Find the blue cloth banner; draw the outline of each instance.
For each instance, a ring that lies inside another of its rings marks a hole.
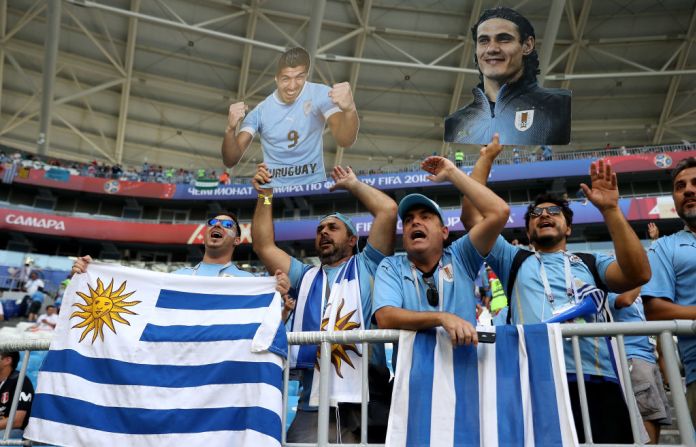
[[[93,263],[85,274],[76,275],[65,291],[62,310],[50,349],[40,370],[35,400],[25,438],[43,443],[61,445],[171,446],[200,445],[281,446],[282,364],[287,352],[286,333],[281,321],[281,299],[275,288],[275,278],[221,278],[181,276]]]
[[[496,330],[496,341],[492,344],[453,347],[450,337],[444,329],[415,332],[401,331],[396,374],[386,445],[391,447],[412,446],[505,446],[509,445],[572,446],[578,444],[568,392],[561,335],[558,325],[545,325],[488,327],[484,330]]]

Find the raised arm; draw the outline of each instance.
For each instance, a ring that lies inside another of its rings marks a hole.
[[[349,166],[345,168],[338,166],[333,169],[332,176],[336,183],[330,190],[344,189],[349,192],[366,207],[374,219],[368,237],[368,242],[376,249],[386,256],[392,255],[394,251],[397,214],[397,205],[394,200],[382,192],[360,181]]]
[[[327,122],[333,136],[339,146],[346,147],[352,146],[356,142],[359,125],[359,119],[353,98],[351,88],[347,81],[342,83],[334,84],[329,93],[331,99],[341,110],[341,112],[335,113],[328,118]]]
[[[503,147],[499,143],[499,135],[495,134],[492,141],[487,145],[480,148],[480,155],[470,175],[471,178],[482,185],[486,185],[494,162],[497,157],[502,151]],[[465,195],[461,196],[461,213],[460,217],[465,229],[469,231],[477,224],[481,221],[483,217],[479,211]]]
[[[650,280],[651,271],[647,255],[636,234],[625,218],[618,204],[619,196],[616,176],[608,161],[599,160],[592,163],[590,170],[591,188],[583,183],[581,187],[589,201],[598,208],[602,214],[613,243],[616,256],[616,261],[609,266],[606,272],[606,282],[610,289],[617,292],[623,292],[645,284]]]
[[[443,157],[433,156],[425,159],[422,163],[422,168],[431,174],[429,179],[434,182],[449,181],[465,196],[469,199],[475,208],[480,212],[482,219],[470,230],[469,235],[471,242],[480,254],[485,256],[489,253],[508,220],[510,210],[507,204],[491,190],[468,176],[460,170],[449,160]]]
[[[269,273],[273,273],[279,270],[285,274],[289,273],[292,258],[275,244],[272,210],[272,188],[263,188],[264,185],[270,182],[271,176],[267,169],[265,163],[258,164],[257,172],[252,181],[253,186],[259,193],[253,219],[251,231],[252,235],[252,246],[254,251],[260,259]]]
[[[228,113],[228,122],[221,148],[222,157],[224,165],[229,168],[234,167],[240,160],[244,152],[248,147],[253,139],[252,135],[247,132],[237,132],[236,129],[238,124],[244,117],[248,108],[243,102],[239,102],[230,105]]]

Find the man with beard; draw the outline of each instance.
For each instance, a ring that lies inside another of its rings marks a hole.
[[[473,102],[445,118],[445,141],[469,144],[485,144],[491,141],[494,133],[498,133],[503,144],[529,145],[568,144],[570,140],[571,93],[567,90],[542,88],[537,83],[539,60],[535,46],[535,32],[530,22],[515,10],[504,7],[496,7],[483,12],[476,24],[470,29],[475,43],[475,64],[479,70],[481,83],[472,91]]]
[[[672,173],[673,187],[673,198],[676,211],[685,224],[684,229],[670,236],[664,236],[656,240],[649,250],[648,255],[653,274],[650,282],[643,287],[641,292],[644,302],[647,320],[696,319],[696,244],[696,158],[690,157],[678,163]],[[691,412],[692,420],[696,425],[696,336],[680,336],[678,344],[682,361],[686,370],[687,400]]]
[[[591,186],[581,185],[586,197],[601,212],[613,242],[616,259],[602,254],[571,253],[567,251],[567,238],[571,235],[573,213],[565,199],[549,194],[541,195],[529,206],[525,215],[526,230],[533,252],[511,245],[500,237],[486,260],[502,282],[509,300],[507,322],[515,324],[525,324],[545,322],[580,309],[583,299],[590,293],[601,299],[593,309],[603,309],[605,301],[604,289],[620,293],[642,285],[650,279],[650,266],[640,241],[624,217],[618,205],[619,196],[616,177],[608,162],[600,160],[590,166]],[[581,354],[593,441],[600,443],[633,443],[628,411],[617,375],[614,370],[607,339],[585,337],[580,339]],[[584,438],[572,345],[566,340],[565,355],[571,401],[578,437],[584,443]],[[495,141],[482,149],[471,176],[484,185],[493,162],[503,148]],[[481,217],[467,199],[462,198],[462,219],[466,228],[473,232]],[[596,316],[576,313],[574,318],[565,321],[602,321]]]
[[[347,190],[374,216],[365,247],[362,251],[357,250],[358,236],[355,225],[348,217],[338,212],[331,213],[321,219],[316,229],[315,248],[321,262],[321,270],[313,276],[309,273],[316,271],[312,266],[290,256],[276,245],[272,219],[272,190],[263,187],[271,181],[271,174],[262,162],[252,183],[259,193],[259,197],[253,219],[252,238],[254,250],[269,271],[279,270],[288,274],[292,288],[298,294],[297,309],[304,309],[302,328],[293,326],[293,330],[320,330],[319,326],[313,327],[303,324],[310,310],[313,314],[313,322],[321,319],[321,311],[331,295],[330,287],[337,276],[353,257],[356,261],[363,318],[360,329],[369,328],[372,314],[373,302],[372,282],[379,263],[394,251],[397,205],[389,196],[358,180],[351,168],[335,167],[332,174],[335,184],[331,190]],[[302,388],[296,416],[287,434],[287,442],[317,443],[317,407],[308,405],[312,387],[314,363],[312,362],[300,371]],[[360,406],[356,404],[341,404],[336,413],[331,412],[329,439],[333,443],[339,439],[346,443],[360,443]],[[371,345],[370,374],[384,372],[388,381],[388,372],[382,346],[375,344]],[[377,395],[386,391],[375,386],[377,381],[370,380],[371,405]],[[313,289],[319,290],[318,299],[322,304],[311,306]],[[308,295],[303,294],[303,290],[310,290]]]

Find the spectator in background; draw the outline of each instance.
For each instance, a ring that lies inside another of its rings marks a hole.
[[[36,321],[36,319],[43,303],[45,295],[44,290],[45,284],[36,271],[31,271],[30,278],[25,284],[25,290],[30,300],[28,311],[28,318],[30,322]]]
[[[654,222],[650,222],[649,224],[648,222],[648,235],[651,240],[651,241],[655,241],[659,239],[659,230],[657,226]]]
[[[230,177],[227,171],[225,170],[224,169],[222,173],[219,177],[219,183],[222,185],[228,185],[230,182]]]
[[[588,200],[583,189],[581,188],[580,187],[576,193],[576,198],[581,201],[583,206],[588,204]]]
[[[513,153],[513,163],[516,164],[520,164],[521,162],[520,155],[520,151],[518,147],[514,147],[512,151]]]
[[[464,154],[461,150],[457,150],[455,153],[455,164],[458,168],[462,167],[464,159]]]
[[[11,352],[0,352],[0,433],[3,433],[9,422],[9,415],[17,386],[19,373],[16,369],[19,363],[19,353],[15,351]],[[26,377],[22,385],[16,413],[10,433],[10,439],[21,439],[23,436],[23,432],[29,421],[34,393],[34,387],[29,379]]]
[[[664,388],[662,377],[656,361],[654,338],[646,336],[625,336],[624,341],[633,390],[639,410],[644,422],[651,444],[657,444],[662,426],[668,426],[672,424],[671,409]],[[640,287],[618,295],[613,293],[609,293],[608,300],[610,309],[617,322],[642,322],[646,321],[642,300],[640,296]]]
[[[60,312],[61,307],[65,292],[71,281],[72,274],[69,274],[60,284],[56,297],[54,304],[58,313]]]
[[[42,331],[53,331],[57,324],[58,320],[58,316],[56,307],[52,305],[48,305],[46,308],[46,313],[40,315],[36,321],[35,325],[27,329],[28,330],[33,332]]]
[[[13,288],[17,290],[24,290],[25,285],[30,278],[30,274],[32,273],[33,269],[33,261],[30,257],[26,257],[24,261],[23,266],[19,269],[8,270],[15,280]]]
[[[547,161],[553,159],[553,155],[552,148],[550,145],[543,145],[541,146],[542,152],[542,159]]]
[[[645,304],[646,315],[649,320],[696,319],[696,261],[696,187],[696,158],[690,157],[678,163],[672,172],[673,190],[672,194],[676,211],[685,225],[684,229],[674,234],[657,239],[649,249],[648,254],[653,274],[650,282],[643,287],[642,293]],[[682,361],[686,372],[687,399],[691,413],[692,420],[696,425],[696,336],[679,336],[678,343]]]

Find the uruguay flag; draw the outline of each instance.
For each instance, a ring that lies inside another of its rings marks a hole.
[[[412,446],[444,447],[449,446],[573,446],[578,444],[568,393],[561,334],[558,325],[530,325],[486,327],[485,331],[496,331],[496,343],[453,348],[450,338],[442,328],[418,332],[401,331],[395,381],[386,445],[391,447]]]
[[[281,324],[281,300],[275,289],[275,278],[213,278],[181,276],[93,263],[85,274],[75,276],[65,293],[60,319],[49,351],[39,373],[37,391],[25,437],[31,440],[58,445],[178,446],[183,445],[280,446],[282,399],[282,362],[287,353],[287,338]]]

